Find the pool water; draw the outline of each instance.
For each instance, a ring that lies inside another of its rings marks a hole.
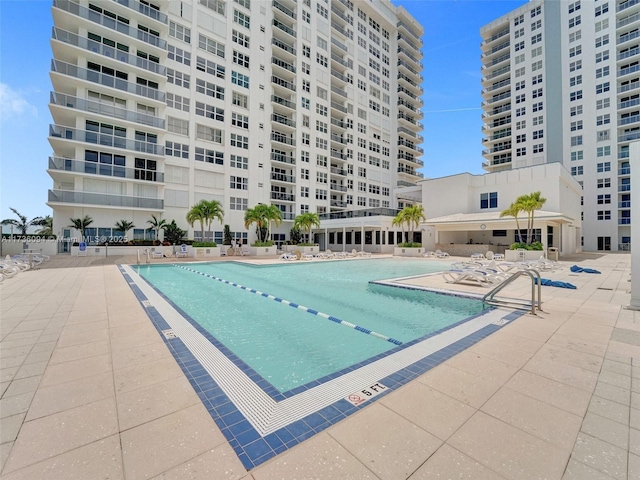
[[[181,267],[169,265],[138,266],[135,271],[282,393],[398,347],[392,343],[324,318],[193,272],[187,268],[275,296],[332,316],[405,343],[427,335],[482,311],[482,304],[477,300],[371,284],[370,281],[436,272],[448,267],[446,263],[382,259],[369,259],[340,262],[307,262],[298,264],[258,266],[233,262],[193,263]]]

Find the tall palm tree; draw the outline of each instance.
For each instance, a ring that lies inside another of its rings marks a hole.
[[[157,218],[155,215],[151,215],[151,219],[146,222],[151,226],[147,228],[147,232],[152,231],[156,232],[155,233],[155,237],[159,242],[159,231],[164,228],[167,224],[166,220]]]
[[[541,209],[547,199],[541,196],[541,191],[537,191],[529,194],[520,196],[516,199],[516,203],[520,204],[522,210],[526,212],[528,220],[527,223],[527,243],[531,245],[533,238],[534,222],[535,210]]]
[[[512,204],[500,213],[500,218],[507,216],[513,216],[515,219],[518,235],[519,240],[521,231],[518,218],[519,213],[522,211],[522,205],[517,202],[510,203]]]
[[[119,221],[114,225],[117,231],[122,232],[124,237],[128,236],[127,235],[127,232],[132,229],[136,226],[131,222],[123,219]]]
[[[403,210],[406,211],[405,215],[408,226],[409,232],[411,239],[410,241],[413,241],[413,233],[415,228],[416,230],[421,221],[425,221],[426,219],[423,206],[420,204],[415,204],[410,206],[406,206]]]
[[[86,215],[82,218],[70,218],[71,223],[70,227],[74,228],[81,232],[83,240],[87,237],[86,233],[86,229],[93,223],[93,219],[90,216]]]
[[[31,225],[38,225],[35,222],[41,221],[42,217],[35,217],[34,219],[30,220],[19,212],[14,208],[10,206],[10,210],[19,218],[17,219],[5,219],[0,222],[0,224],[5,225],[9,225],[18,229],[22,235],[26,235],[28,230]]]
[[[44,217],[37,217],[33,219],[32,224],[38,226],[43,227],[37,231],[36,234],[45,236],[49,236],[53,235],[53,219],[49,214]]]
[[[244,220],[245,229],[249,229],[251,225],[256,224],[256,232],[259,242],[265,242],[268,234],[268,206],[264,204],[259,204],[252,208],[249,208],[245,211]]]
[[[207,224],[208,231],[212,230],[211,229],[211,224],[213,220],[218,220],[221,224],[224,219],[224,213],[222,205],[219,201],[215,200],[211,200],[207,201],[203,200],[206,207],[205,211],[206,215],[205,220]]]
[[[193,205],[186,215],[186,219],[189,224],[192,228],[196,222],[200,222],[201,232],[201,241],[204,241],[204,227],[206,219],[206,208],[202,201],[194,205]]]
[[[299,215],[294,218],[293,227],[299,229],[303,232],[306,232],[308,238],[307,242],[311,244],[311,231],[313,227],[320,228],[320,219],[317,213],[306,212]]]
[[[271,222],[277,227],[281,225],[283,218],[282,211],[276,206],[272,204],[268,206],[266,211],[267,223],[267,232],[266,236],[268,241],[270,236],[271,226]]]

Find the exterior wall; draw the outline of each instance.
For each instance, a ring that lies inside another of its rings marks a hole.
[[[51,112],[55,126],[49,138],[54,154],[48,170],[54,182],[48,203],[53,209],[56,234],[62,235],[71,218],[91,216],[94,228],[109,229],[122,218],[146,229],[150,215],[176,222],[192,238],[200,226],[190,227],[184,218],[190,207],[202,199],[220,201],[232,233],[247,235],[243,218],[246,209],[261,203],[278,205],[286,220],[273,233],[288,237],[294,216],[304,211],[326,213],[365,208],[394,208],[398,205],[391,191],[399,185],[415,185],[420,178],[422,99],[422,28],[407,11],[386,1],[353,3],[349,0],[313,3],[308,0],[173,2],[95,4],[89,10],[90,0],[54,0],[53,10],[54,26]],[[86,162],[88,150],[121,157],[123,164],[109,172]],[[122,148],[116,136],[90,132],[90,122],[118,127],[126,131],[127,148]],[[141,172],[136,159],[154,162],[152,171]],[[221,237],[222,225],[215,221],[211,227]],[[129,23],[113,23],[111,13]],[[249,243],[256,237],[252,227],[248,233]],[[89,105],[90,93],[100,99]]]

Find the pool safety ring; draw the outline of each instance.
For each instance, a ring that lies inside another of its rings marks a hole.
[[[223,279],[179,264],[173,264],[173,266],[229,285],[261,296],[289,306],[304,311],[313,315],[327,319],[336,323],[353,329],[362,333],[376,337],[396,345],[403,345],[401,341],[384,335],[363,327],[347,322],[336,317],[284,299]]]

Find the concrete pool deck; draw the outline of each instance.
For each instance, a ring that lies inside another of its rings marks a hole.
[[[537,317],[526,315],[406,385],[293,448],[247,472],[190,385],[114,263],[134,263],[135,258],[56,257],[38,269],[0,283],[0,393],[0,479],[78,479],[207,478],[259,480],[277,478],[361,479],[450,478],[491,479],[640,479],[640,313],[622,308],[629,303],[630,256],[626,254],[586,254],[563,259],[564,269],[542,276],[575,284],[577,291],[543,286],[543,312]],[[440,275],[412,279],[410,283],[421,286],[485,293],[480,287],[445,284]],[[531,291],[524,278],[503,291],[505,296],[523,298]],[[568,267],[574,264],[596,268],[603,274],[571,274]]]

